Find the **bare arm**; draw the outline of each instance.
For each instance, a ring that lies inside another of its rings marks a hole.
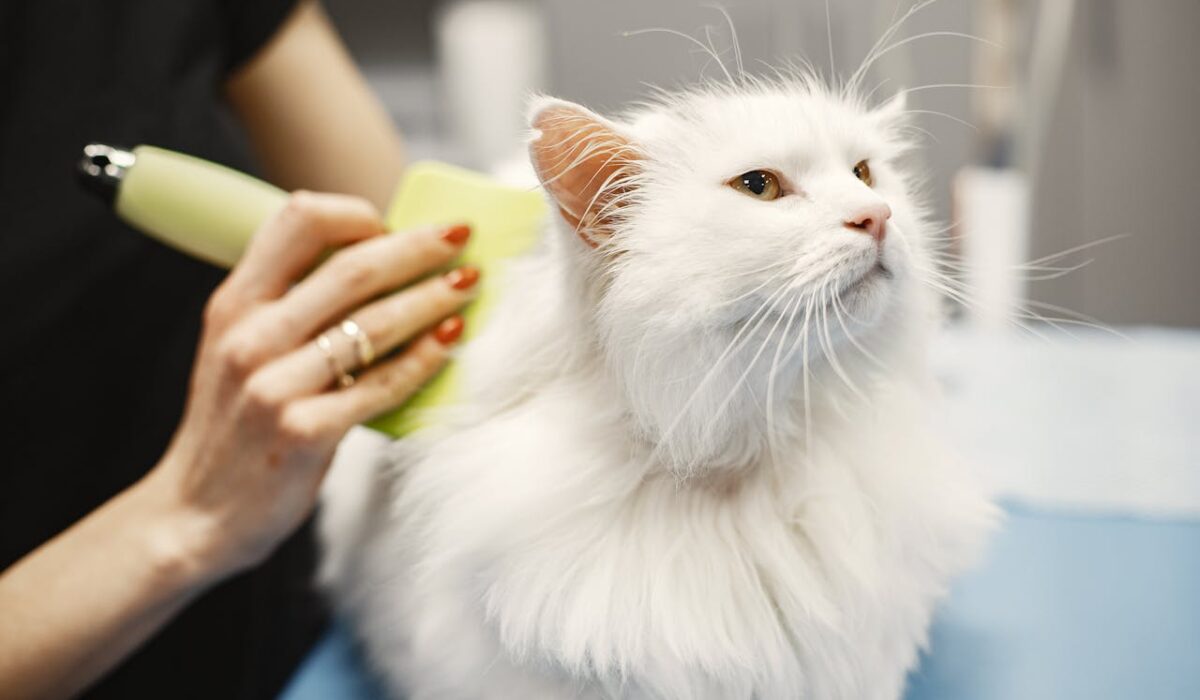
[[[226,97],[246,129],[270,180],[281,187],[347,193],[365,197],[382,210],[391,196],[403,166],[403,144],[384,109],[365,82],[318,2],[303,0],[276,35],[254,59],[226,82]]]
[[[63,698],[82,691],[125,657],[212,583],[259,561],[309,513],[334,446],[348,427],[400,401],[440,365],[459,325],[414,342],[409,351],[372,369],[352,389],[329,390],[326,362],[308,341],[314,331],[291,328],[297,317],[330,325],[352,308],[447,263],[462,245],[462,233],[444,240],[437,231],[380,239],[384,226],[369,203],[320,195],[302,195],[256,236],[250,252],[211,301],[185,418],[165,458],[143,479],[0,574],[0,698]],[[322,189],[358,194],[381,206],[389,198],[402,166],[401,142],[315,1],[303,0],[270,43],[227,83],[227,96],[247,128],[271,178],[284,187]],[[437,278],[354,311],[381,354],[451,312],[468,296]],[[325,246],[355,244],[300,283],[294,278],[312,268]],[[263,338],[290,339],[277,347],[254,347]],[[345,278],[369,281],[352,290],[336,281]],[[390,270],[368,270],[390,259]]]
[[[310,514],[335,447],[348,428],[402,402],[441,366],[462,328],[461,318],[445,318],[468,300],[477,272],[459,269],[378,298],[451,262],[467,239],[465,228],[421,230],[388,237],[375,209],[363,199],[301,193],[255,236],[247,255],[210,299],[184,419],[164,457],[143,479],[0,574],[0,698],[66,698],[83,690],[125,657],[211,583],[258,564]],[[340,343],[339,360],[311,340],[350,313],[382,359],[340,389],[330,369],[356,366],[356,340],[336,329],[327,333]],[[348,245],[305,278],[326,249]],[[407,342],[400,355],[385,356]]]
[[[205,584],[199,569],[187,560],[184,519],[161,504],[163,499],[149,493],[155,487],[143,486],[125,491],[0,575],[0,614],[5,632],[0,637],[0,693],[5,698],[73,696],[132,650],[186,604]]]

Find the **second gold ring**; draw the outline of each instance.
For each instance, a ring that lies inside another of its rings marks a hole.
[[[339,325],[340,331],[354,341],[358,362],[358,370],[368,367],[375,359],[375,350],[367,333],[352,318],[346,318]]]

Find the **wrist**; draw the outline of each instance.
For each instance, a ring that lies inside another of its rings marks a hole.
[[[215,529],[204,515],[189,508],[177,497],[167,480],[155,470],[131,487],[124,495],[128,500],[129,510],[135,522],[133,533],[149,566],[151,576],[162,591],[199,591],[223,576],[214,556],[216,536]]]

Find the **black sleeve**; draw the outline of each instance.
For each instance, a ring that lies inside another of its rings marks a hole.
[[[276,33],[298,4],[298,0],[220,0],[220,8],[227,39],[227,46],[225,71],[227,75],[238,69],[257,53]]]

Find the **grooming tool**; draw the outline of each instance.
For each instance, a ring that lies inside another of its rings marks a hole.
[[[192,156],[144,145],[128,150],[92,143],[85,148],[79,168],[82,185],[108,199],[118,216],[131,226],[175,248],[218,266],[233,267],[256,230],[285,204],[288,193],[248,175]],[[428,225],[469,224],[473,233],[458,262],[479,267],[484,273],[477,298],[463,311],[468,338],[482,327],[495,300],[505,261],[530,249],[537,239],[547,207],[540,191],[508,187],[483,175],[443,163],[428,161],[411,164],[400,182],[384,220],[391,231]],[[454,402],[459,379],[453,363],[398,409],[375,418],[367,425],[397,438],[423,426],[425,411]]]

